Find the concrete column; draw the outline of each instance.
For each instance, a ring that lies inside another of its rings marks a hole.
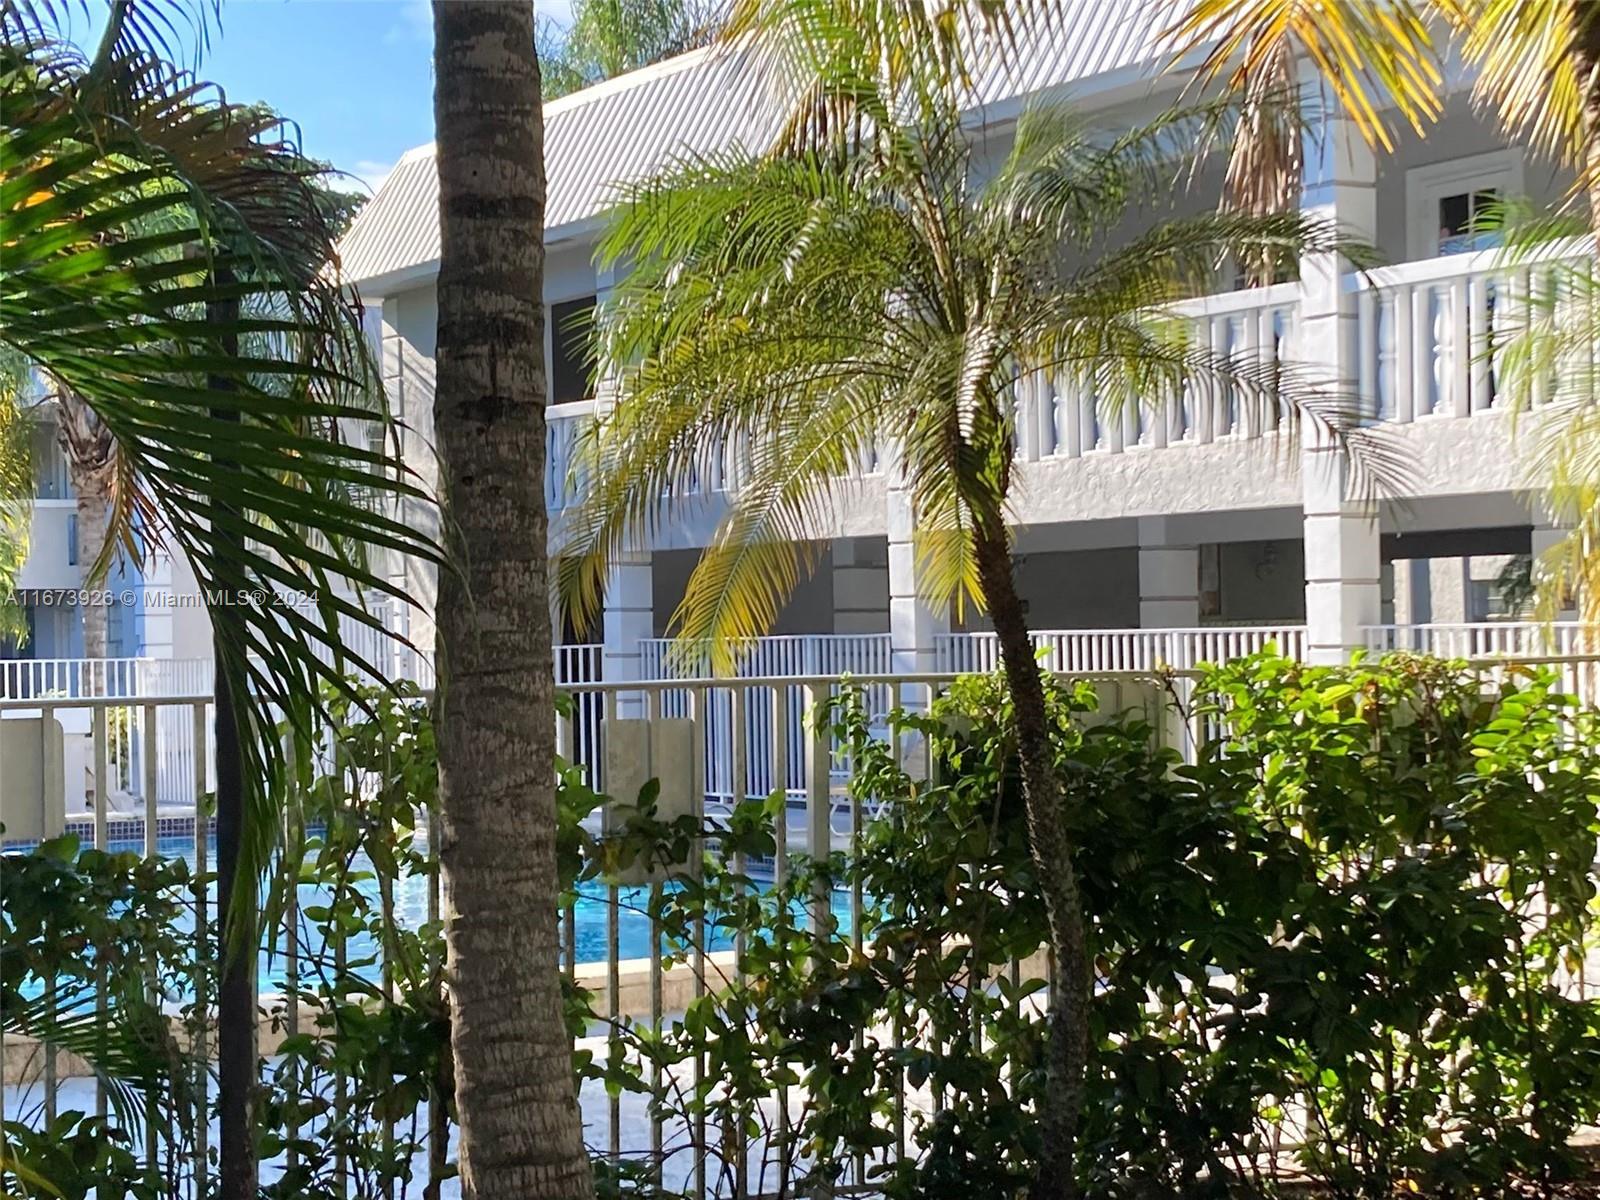
[[[1472,619],[1470,611],[1470,559],[1453,555],[1427,560],[1431,622],[1437,624],[1462,624]]]
[[[143,619],[142,644],[137,653],[141,656],[157,659],[170,659],[175,656],[174,649],[177,640],[176,621],[180,618],[174,607],[174,563],[169,553],[164,547],[148,557],[142,568],[140,583]],[[204,619],[203,611],[198,616]]]
[[[603,641],[602,677],[606,682],[639,680],[643,674],[640,641],[654,636],[652,567],[649,553],[638,553],[617,559],[609,574],[602,614]],[[643,717],[643,698],[636,693],[624,693],[619,699],[618,715],[626,717]]]
[[[896,674],[930,673],[936,670],[935,638],[950,631],[948,615],[933,612],[920,590],[914,542],[914,522],[909,496],[900,488],[890,488],[887,501],[889,618],[891,641],[891,668]],[[891,467],[890,479],[896,478],[898,467]]]
[[[1364,626],[1381,623],[1381,559],[1377,516],[1351,492],[1351,472],[1342,450],[1308,420],[1301,428],[1308,654],[1313,662],[1339,662],[1365,643]],[[1376,174],[1373,153],[1330,97],[1319,97],[1317,107],[1324,115],[1307,137],[1303,211],[1336,222],[1342,231],[1371,240],[1376,234]],[[1343,276],[1349,266],[1336,254],[1315,254],[1302,257],[1296,349],[1308,382],[1332,396],[1347,394],[1357,378],[1358,317],[1354,294],[1343,289]]]
[[[889,629],[890,592],[886,547],[871,539],[837,539],[832,546],[833,630],[839,634],[880,634]]]
[[[1349,467],[1337,449],[1325,448],[1319,451],[1308,450],[1304,456],[1305,490],[1304,503],[1307,653],[1313,663],[1345,662],[1351,652],[1366,645],[1364,627],[1381,623],[1381,574],[1379,532],[1376,516],[1347,500]]]
[[[1199,588],[1199,550],[1197,545],[1173,538],[1169,530],[1170,522],[1166,517],[1139,519],[1139,627],[1144,628],[1190,628],[1198,625],[1200,617]]]
[[[1530,534],[1530,553],[1532,561],[1533,578],[1536,583],[1545,577],[1547,573],[1559,569],[1564,553],[1561,548],[1570,536],[1571,530],[1546,524],[1536,524]],[[1578,596],[1570,592],[1563,596],[1561,605],[1555,614],[1555,620],[1570,621],[1578,619]]]

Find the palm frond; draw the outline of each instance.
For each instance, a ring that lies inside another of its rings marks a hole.
[[[1590,24],[1598,18],[1593,4],[1555,0],[1439,0],[1450,20],[1464,61],[1477,69],[1473,97],[1497,118],[1504,129],[1555,160],[1576,167],[1587,177],[1589,147],[1597,131],[1587,127],[1585,111],[1600,82],[1592,75],[1597,66],[1581,50],[1592,35]]]
[[[984,70],[1007,71],[1023,36],[1038,36],[1065,23],[1072,6],[1059,0],[1040,0],[1024,5],[990,0],[733,0],[721,35],[725,43],[737,51],[751,53],[767,78],[773,79],[785,116],[778,146],[787,152],[861,142],[870,129],[892,126],[895,111],[909,105],[914,109],[968,92]]]
[[[1249,98],[1298,90],[1293,66],[1301,57],[1309,60],[1331,93],[1369,144],[1393,150],[1393,129],[1383,112],[1391,107],[1419,134],[1442,112],[1441,85],[1444,77],[1424,10],[1410,0],[1187,0],[1171,5],[1178,15],[1165,33],[1176,66],[1205,51],[1195,76],[1202,83],[1221,81],[1235,94]]]
[[[1015,379],[1028,371],[1086,376],[1108,405],[1143,404],[1186,388],[1230,389],[1244,403],[1287,412],[1284,445],[1301,430],[1347,449],[1363,486],[1400,492],[1403,455],[1360,422],[1358,407],[1336,381],[1309,378],[1273,358],[1237,355],[1198,342],[1171,306],[1208,290],[1219,264],[1231,258],[1336,251],[1362,265],[1373,253],[1323,220],[1298,213],[1169,215],[1171,186],[1194,177],[1197,137],[1237,119],[1237,106],[1205,105],[1110,140],[1090,138],[1072,112],[1042,108],[1025,114],[1009,156],[994,170],[977,171],[957,103],[890,109],[870,139],[776,156],[736,153],[675,163],[662,176],[622,190],[603,239],[602,259],[631,267],[595,319],[600,358],[614,374],[616,403],[583,440],[587,499],[569,518],[561,554],[563,595],[587,617],[599,606],[609,563],[624,550],[649,544],[723,446],[748,446],[749,470],[720,502],[728,506],[673,618],[674,629],[698,648],[709,641],[719,671],[730,665],[737,640],[766,631],[807,568],[807,546],[829,533],[850,462],[867,447],[878,448],[913,509],[920,584],[935,605],[982,603],[976,548],[1003,539],[1016,479]],[[1125,221],[1148,212],[1156,221],[1130,237]]]
[[[329,236],[292,147],[270,137],[259,113],[240,109],[145,55],[116,55],[93,79],[44,52],[6,47],[0,67],[0,244],[6,245],[7,273],[0,294],[0,338],[81,395],[111,433],[121,462],[119,517],[167,533],[209,595],[226,597],[213,625],[243,723],[251,834],[240,885],[263,870],[274,833],[267,786],[281,765],[275,713],[305,713],[307,699],[360,663],[341,642],[338,617],[380,628],[354,593],[402,594],[366,561],[370,547],[439,561],[439,550],[422,534],[361,497],[429,500],[407,467],[390,454],[346,441],[345,427],[383,410],[354,300],[339,279]],[[309,616],[276,601],[284,592],[317,597]]]

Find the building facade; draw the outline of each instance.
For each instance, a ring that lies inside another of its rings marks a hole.
[[[1492,198],[1558,203],[1569,179],[1501,136],[1492,116],[1473,111],[1467,78],[1456,79],[1441,120],[1423,137],[1403,134],[1393,152],[1376,156],[1334,112],[1310,136],[1304,203],[1376,247],[1386,266],[1362,275],[1327,257],[1306,259],[1297,282],[1247,289],[1219,276],[1216,292],[1180,310],[1214,350],[1280,359],[1352,393],[1407,466],[1404,490],[1372,508],[1356,502],[1341,454],[1293,435],[1276,411],[1254,411],[1229,396],[1184,396],[1110,416],[1067,379],[1029,378],[1019,383],[1016,573],[1035,630],[1293,629],[1307,656],[1325,661],[1394,641],[1392,627],[1489,621],[1510,614],[1527,561],[1562,535],[1545,522],[1524,442],[1497,391],[1492,331],[1540,282],[1510,265],[1472,222]],[[567,470],[575,432],[598,411],[569,321],[615,285],[592,261],[610,185],[650,173],[677,155],[766,145],[777,115],[767,86],[738,54],[699,51],[547,105],[547,347],[551,369],[548,495],[554,540],[578,492]],[[959,624],[920,600],[908,509],[892,475],[867,462],[826,525],[815,530],[819,564],[782,613],[772,634],[829,647],[810,670],[927,670],[971,663],[962,635],[982,631],[981,614]],[[407,153],[345,239],[342,263],[381,322],[382,372],[394,411],[410,430],[409,457],[428,477],[438,255],[437,192],[432,146]],[[1066,98],[1092,121],[1117,130],[1158,113],[1178,100],[1186,78],[1163,70],[1160,6],[1113,0],[1088,6],[1070,35],[1019,47],[1009,62],[980,69],[971,135],[1003,148],[1024,105]],[[607,679],[648,677],[689,573],[738,479],[735,465],[678,500],[660,536],[614,570],[600,629],[562,631],[566,641],[603,643]],[[432,580],[397,564],[419,605],[413,636],[426,642]],[[1217,204],[1220,167],[1176,203],[1194,210]]]
[[[27,636],[0,642],[0,691],[7,695],[30,695],[71,689],[64,681],[67,663],[83,658],[83,604],[92,601],[107,609],[107,658],[120,661],[199,658],[210,655],[210,629],[192,572],[183,558],[156,547],[138,562],[119,555],[105,579],[89,590],[84,587],[85,570],[96,549],[84,546],[78,532],[77,500],[67,455],[58,437],[52,405],[45,401],[32,406],[33,426],[30,450],[35,485],[27,556],[15,584]]]

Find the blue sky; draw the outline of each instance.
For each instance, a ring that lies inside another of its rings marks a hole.
[[[212,29],[210,48],[201,62],[200,76],[222,86],[233,101],[263,100],[300,124],[303,150],[375,185],[407,149],[432,140],[431,8],[427,0],[223,0],[220,30]],[[541,17],[563,22],[570,16],[569,0],[534,0]]]

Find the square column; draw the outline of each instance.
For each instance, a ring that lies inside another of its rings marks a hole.
[[[652,560],[647,552],[618,557],[611,567],[602,612],[603,647],[602,656],[602,679],[606,682],[638,681],[644,676],[640,641],[654,637]],[[643,697],[637,693],[622,693],[618,700],[618,716],[633,718],[644,716]]]
[[[1530,550],[1533,578],[1536,583],[1553,572],[1559,571],[1568,552],[1563,548],[1571,535],[1572,530],[1547,524],[1536,524],[1530,534]],[[1578,619],[1579,599],[1573,590],[1567,588],[1554,615],[1556,620],[1573,621]]]
[[[1352,651],[1366,647],[1365,627],[1381,623],[1381,564],[1379,527],[1375,511],[1347,500],[1349,465],[1336,446],[1306,450],[1302,467],[1305,478],[1304,525],[1307,656],[1312,663],[1331,664],[1347,661]]]
[[[1307,655],[1313,663],[1340,663],[1367,642],[1364,627],[1381,623],[1382,603],[1380,540],[1376,510],[1351,491],[1351,468],[1342,449],[1309,418],[1301,426],[1306,592]],[[1358,378],[1358,314],[1355,295],[1343,287],[1349,264],[1338,254],[1303,255],[1300,265],[1300,296],[1294,350],[1308,385],[1323,390],[1327,402],[1352,392]],[[1343,233],[1371,241],[1376,233],[1376,171],[1373,153],[1331,97],[1321,96],[1313,101],[1322,118],[1307,134],[1302,212],[1336,222]],[[1356,420],[1358,411],[1339,414],[1346,422]]]
[[[889,628],[890,601],[888,567],[884,550],[868,539],[836,539],[832,549],[833,631],[837,634],[880,634]]]
[[[888,549],[889,625],[891,637],[891,670],[902,675],[937,672],[936,638],[950,632],[948,614],[936,614],[928,604],[919,587],[919,575],[914,542],[914,520],[909,496],[900,488],[890,487],[887,504]],[[898,473],[897,464],[887,468],[894,479]]]
[[[1139,627],[1144,628],[1191,628],[1199,625],[1199,547],[1174,538],[1169,531],[1170,521],[1165,517],[1139,519]]]

